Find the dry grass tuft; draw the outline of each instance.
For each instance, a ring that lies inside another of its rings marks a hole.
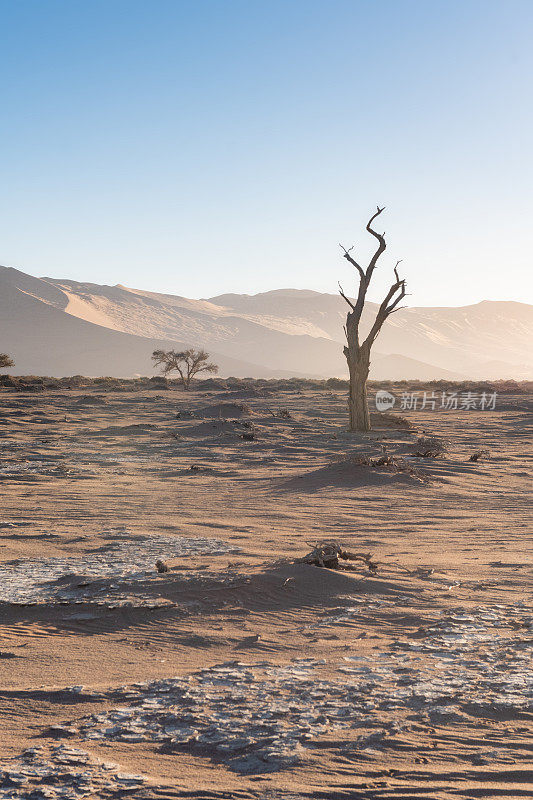
[[[440,438],[429,436],[423,436],[418,438],[412,447],[414,456],[422,458],[438,458],[443,456],[447,450],[446,446]]]

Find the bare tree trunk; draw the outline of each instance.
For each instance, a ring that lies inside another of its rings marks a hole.
[[[371,430],[367,393],[367,382],[370,364],[369,355],[365,348],[361,348],[354,344],[343,349],[348,363],[350,380],[348,403],[349,411],[349,431],[367,431]]]

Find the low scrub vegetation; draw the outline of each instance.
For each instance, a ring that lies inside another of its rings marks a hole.
[[[443,456],[447,449],[445,444],[439,437],[433,436],[427,436],[425,435],[418,438],[412,447],[414,455],[421,458],[438,458]]]
[[[94,388],[100,391],[129,391],[181,389],[183,385],[180,378],[170,378],[163,375],[154,377],[120,378],[108,376],[90,378],[79,375],[57,378],[32,375],[20,376],[0,375],[0,387],[22,390],[49,389],[89,389]],[[309,390],[329,391],[333,401],[337,396],[340,401],[348,388],[348,381],[334,378],[325,380],[298,378],[285,379],[223,378],[192,379],[190,387],[191,391],[223,392],[248,391],[254,394],[258,392],[295,392]],[[369,389],[371,393],[379,389],[384,389],[393,393],[399,398],[403,392],[422,392],[426,391],[445,392],[494,392],[498,394],[529,395],[533,392],[533,381],[500,380],[502,381],[463,381],[459,382],[441,381],[391,381],[369,382]],[[393,416],[398,416],[395,410]]]

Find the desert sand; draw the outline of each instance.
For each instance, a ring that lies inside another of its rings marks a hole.
[[[359,798],[440,800],[531,797],[533,694],[532,540],[527,498],[531,482],[531,407],[525,396],[501,395],[494,411],[405,411],[410,428],[399,417],[375,418],[370,434],[348,434],[344,393],[325,391],[184,392],[173,389],[149,392],[62,391],[0,392],[0,722],[1,798],[255,798],[263,800]],[[371,554],[378,571],[354,561],[352,571],[331,570],[299,562],[318,540],[335,539],[350,551]],[[157,572],[156,561],[164,562],[169,571]],[[390,454],[394,465],[376,465]]]

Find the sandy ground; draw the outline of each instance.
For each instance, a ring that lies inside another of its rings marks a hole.
[[[303,798],[519,798],[532,796],[533,696],[532,538],[527,499],[531,481],[531,417],[524,397],[501,397],[495,411],[407,412],[413,428],[379,427],[366,436],[346,433],[344,397],[330,392],[281,393],[79,392],[13,393],[0,393],[0,761],[0,798],[158,797],[296,799]],[[372,553],[379,566],[376,574],[356,562],[352,572],[334,571],[294,562],[321,539],[336,539],[351,551]],[[447,450],[438,458],[416,457],[418,436],[434,437]],[[399,471],[358,462],[383,456],[383,446],[398,459]],[[476,462],[468,458],[481,448],[491,452]],[[160,558],[170,570],[160,575],[154,567]]]

